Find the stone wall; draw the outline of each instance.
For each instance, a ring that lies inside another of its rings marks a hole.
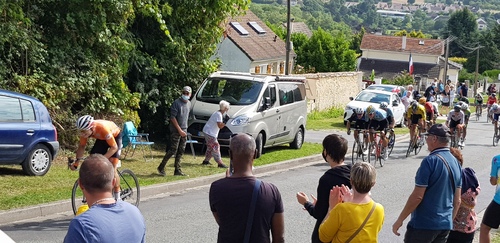
[[[362,72],[333,72],[331,73],[318,73],[301,75],[307,77],[306,86],[307,91],[306,94],[308,101],[308,112],[315,111],[322,111],[330,109],[332,107],[344,108],[349,101],[349,97],[354,97],[361,91],[364,84],[362,81]]]

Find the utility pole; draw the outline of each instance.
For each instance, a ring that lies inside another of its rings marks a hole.
[[[442,80],[445,85],[447,81],[448,62],[449,50],[449,46],[450,40],[449,42],[450,37],[449,36],[446,40],[446,45],[445,58],[445,62],[444,69],[443,78]]]
[[[291,6],[291,0],[287,0],[287,27],[286,46],[286,50],[285,69],[285,75],[289,75],[289,67],[290,69],[289,59],[291,48],[290,44],[291,26],[291,18],[290,14],[291,10],[290,4]]]
[[[478,75],[479,59],[479,49],[483,47],[479,45],[477,48],[476,65],[475,73],[474,84],[474,97],[477,93],[477,85]]]

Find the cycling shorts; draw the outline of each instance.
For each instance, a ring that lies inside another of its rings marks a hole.
[[[364,120],[356,120],[353,126],[352,127],[356,129],[367,129],[368,127],[368,122],[367,122]]]
[[[481,105],[483,104],[483,100],[476,100],[476,104]]]
[[[461,120],[456,121],[454,120],[450,120],[450,128],[457,128],[455,127],[459,124],[461,124]]]
[[[500,114],[493,113],[493,121],[498,121]]]
[[[433,117],[432,113],[428,112],[426,114],[426,120],[429,121],[433,120],[434,116]]]
[[[419,120],[422,119],[422,115],[418,114],[412,114],[411,119],[412,125],[418,124]]]
[[[93,147],[90,152],[90,154],[102,154],[102,155],[106,154],[110,147],[108,144],[106,140],[104,140],[96,139]],[[115,140],[118,147],[118,150],[110,157],[113,158],[120,158],[122,145],[122,135],[121,132],[118,136],[114,137]]]
[[[386,119],[379,121],[375,120],[371,120],[370,123],[369,128],[374,130],[377,131],[383,131],[388,127],[388,123],[387,119]]]

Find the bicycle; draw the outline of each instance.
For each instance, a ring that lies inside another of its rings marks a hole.
[[[383,145],[382,140],[380,135],[381,131],[371,131],[370,129],[370,134],[375,134],[375,141],[371,142],[369,147],[368,150],[368,164],[369,162],[370,164],[373,159],[373,164],[375,168],[377,161],[378,160],[381,167],[383,167],[386,160],[381,157],[383,156],[382,151]],[[370,158],[373,156],[375,158]],[[387,150],[386,148],[386,152],[387,154]]]
[[[493,144],[494,147],[495,145],[495,148],[498,144],[500,139],[500,135],[498,130],[498,126],[495,130],[494,128]]]
[[[126,201],[138,207],[140,200],[140,188],[137,177],[132,171],[128,169],[122,170],[117,170],[117,172],[120,177],[120,196],[121,200]],[[76,215],[79,207],[87,203],[86,199],[78,184],[78,178],[74,184],[72,190],[72,195],[71,197],[73,213]],[[68,169],[76,161],[71,158],[68,158]]]
[[[475,110],[476,117],[476,121],[480,121],[479,120],[482,115],[482,105],[477,103],[476,104],[476,112]]]
[[[368,146],[369,145],[367,131],[363,129],[353,129],[357,132],[358,136],[354,138],[356,139],[355,140],[353,144],[352,155],[352,164],[359,162],[359,158],[361,157],[361,159],[364,163],[366,161]]]
[[[450,142],[450,147],[453,148],[458,148],[463,149],[463,147],[460,142],[462,139],[457,136],[457,129],[459,128],[455,128],[453,133],[452,134]]]
[[[395,143],[395,136],[394,129],[389,129],[387,133],[386,131],[386,135],[388,143],[387,150],[388,156],[390,156],[393,150]]]
[[[415,155],[419,155],[418,154],[425,143],[425,139],[424,138],[421,134],[421,130],[419,125],[416,126],[417,131],[414,133],[415,135],[413,139],[411,139],[409,145],[407,149],[406,156],[407,158],[413,151]]]

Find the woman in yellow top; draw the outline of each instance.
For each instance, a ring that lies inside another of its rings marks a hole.
[[[370,196],[370,190],[375,185],[376,175],[375,167],[367,163],[356,163],[351,170],[351,177],[352,193],[345,184],[340,187],[336,186],[331,189],[329,201],[329,212],[322,223],[319,228],[319,237],[322,242],[342,243],[347,242],[378,242],[378,234],[382,227],[384,219],[384,210],[383,206],[374,202]]]

